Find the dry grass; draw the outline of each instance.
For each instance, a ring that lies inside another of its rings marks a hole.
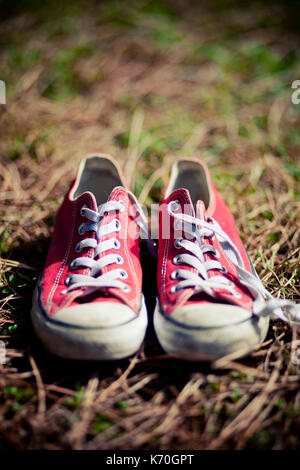
[[[0,336],[7,348],[7,363],[0,368],[0,448],[35,449],[158,449],[300,449],[300,374],[291,359],[292,340],[298,339],[297,333],[281,323],[272,323],[266,342],[244,359],[238,356],[225,358],[214,363],[185,361],[167,356],[160,350],[150,324],[143,351],[133,358],[115,363],[75,364],[55,358],[43,350],[35,338],[30,325],[31,292],[44,261],[56,211],[83,155],[95,151],[104,151],[118,158],[141,201],[149,204],[160,200],[170,164],[181,154],[201,155],[211,168],[215,183],[232,209],[249,254],[266,287],[276,296],[299,300],[299,220],[300,144],[299,107],[290,104],[291,82],[299,77],[299,38],[293,31],[293,10],[273,3],[265,7],[249,4],[248,9],[215,1],[205,8],[196,2],[141,1],[122,6],[120,2],[91,2],[90,8],[68,4],[64,12],[52,3],[38,10],[29,2],[26,10],[10,11],[1,23],[0,42],[0,66],[8,89],[7,106],[1,106],[0,125],[0,207],[1,215],[0,238],[1,291]],[[149,310],[153,307],[155,294],[153,261],[144,252],[145,284]]]

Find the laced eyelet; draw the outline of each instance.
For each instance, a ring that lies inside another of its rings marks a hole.
[[[77,265],[76,260],[72,260],[69,266],[71,270],[72,269],[76,269],[77,267]]]
[[[74,249],[75,252],[78,253],[82,251],[80,247],[80,243],[81,242],[77,243]]]
[[[119,264],[123,264],[124,262],[124,260],[122,256],[118,256],[117,259],[116,263]]]
[[[179,249],[183,248],[182,247],[180,244],[182,240],[182,239],[177,238],[174,243],[174,248]]]
[[[120,273],[120,277],[121,275],[122,279],[127,279],[128,278],[128,274],[125,270],[121,270]]]
[[[66,290],[62,290],[61,293],[61,295],[65,295],[69,292]]]
[[[215,253],[214,251],[213,256],[217,259],[221,258],[220,257],[220,254],[218,250],[215,249]]]
[[[117,219],[115,219],[115,229],[117,232],[120,231],[121,227],[121,222]]]
[[[208,216],[207,215],[206,219],[208,223],[213,223],[213,221],[212,217]]]
[[[170,279],[175,280],[177,280],[179,276],[179,274],[178,270],[174,270],[174,272],[173,270],[170,276]]]
[[[125,208],[125,204],[123,200],[120,200],[118,201],[121,206],[120,210],[118,211],[120,212],[122,212],[120,213],[124,212]]]
[[[229,272],[227,270],[223,265],[219,271],[223,274],[227,274]]]
[[[172,211],[174,211],[178,210],[181,206],[180,201],[178,200],[174,200],[176,201],[172,201],[170,205]]]
[[[65,280],[64,284],[67,286],[69,286],[71,281],[71,277],[69,275]]]
[[[115,249],[119,249],[120,248],[120,244],[119,240],[115,239],[114,240],[114,247]]]
[[[179,286],[175,285],[171,287],[170,292],[171,294],[175,294],[179,292],[179,291],[182,289],[177,287]]]
[[[78,229],[78,233],[79,235],[83,235],[85,232],[84,228],[84,224],[81,224]]]
[[[128,285],[124,285],[123,290],[123,291],[127,293],[131,291],[131,287]]]
[[[88,207],[85,205],[81,207],[80,211],[80,215],[83,217],[85,217],[85,215],[84,210]]]
[[[173,259],[173,264],[177,265],[180,264],[180,255],[176,255]]]

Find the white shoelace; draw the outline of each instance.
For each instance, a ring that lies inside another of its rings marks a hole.
[[[75,251],[79,253],[86,248],[94,248],[93,258],[85,256],[80,256],[72,260],[70,264],[70,269],[86,268],[90,268],[89,274],[72,274],[67,277],[65,283],[68,288],[63,293],[68,293],[78,288],[89,287],[84,291],[84,295],[89,294],[96,290],[105,290],[108,288],[116,288],[128,293],[131,287],[123,281],[128,278],[128,274],[124,269],[116,268],[105,273],[101,274],[102,269],[113,264],[120,265],[124,263],[124,259],[120,254],[112,253],[102,257],[98,260],[94,259],[100,254],[112,249],[118,250],[121,246],[122,240],[120,241],[116,238],[111,238],[98,242],[101,237],[114,233],[119,232],[121,228],[121,222],[117,219],[113,219],[111,222],[103,224],[103,218],[104,214],[114,212],[123,212],[125,207],[124,203],[121,199],[120,201],[110,201],[98,207],[98,212],[92,210],[85,206],[81,207],[80,214],[92,222],[86,222],[81,224],[78,230],[79,234],[83,234],[88,231],[96,233],[96,238],[86,238],[80,241],[75,247]],[[147,220],[141,207],[132,193],[127,191],[128,195],[133,199],[137,210],[135,221],[140,228],[148,242],[150,241],[148,230]]]
[[[208,271],[213,269],[220,271],[223,275],[227,272],[220,262],[216,260],[205,261],[204,254],[210,253],[218,260],[219,254],[214,247],[203,243],[203,238],[216,236],[219,242],[228,244],[235,254],[236,262],[229,258],[236,268],[239,280],[249,291],[253,297],[253,314],[260,316],[269,316],[274,319],[279,319],[300,325],[300,306],[288,300],[274,298],[265,288],[259,278],[246,270],[242,259],[238,250],[228,235],[223,231],[218,223],[210,217],[207,218],[208,222],[202,220],[187,214],[175,212],[174,205],[178,206],[177,202],[173,201],[168,204],[168,214],[174,217],[174,230],[182,230],[187,235],[197,240],[198,244],[183,238],[177,238],[175,241],[175,248],[183,248],[192,254],[186,253],[180,254],[174,257],[173,264],[185,264],[197,270],[197,273],[191,272],[185,269],[177,269],[173,271],[171,275],[173,279],[177,279],[178,283],[173,287],[173,292],[186,288],[194,288],[195,293],[203,292],[214,298],[219,298],[214,289],[223,289],[227,290],[229,294],[238,298],[240,295],[236,292],[234,283],[222,275],[209,278]]]

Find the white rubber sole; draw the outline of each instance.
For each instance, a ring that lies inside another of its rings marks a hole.
[[[163,349],[168,353],[181,355],[187,359],[197,359],[197,356],[216,358],[224,356],[228,354],[252,347],[263,342],[268,330],[269,323],[269,319],[264,317],[257,318],[253,316],[247,320],[220,327],[203,327],[187,326],[178,322],[173,320],[162,313],[157,302],[154,314],[154,326],[157,337]]]
[[[141,346],[145,336],[147,325],[147,312],[143,296],[140,310],[136,317],[125,323],[108,327],[97,327],[87,328],[64,324],[48,318],[41,308],[38,301],[38,292],[36,287],[34,295],[33,304],[31,312],[31,316],[34,329],[37,335],[46,349],[53,354],[67,359],[82,360],[101,360],[101,361],[122,359],[130,356],[137,352]]]

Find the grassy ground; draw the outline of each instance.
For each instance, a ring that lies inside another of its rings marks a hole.
[[[299,300],[299,259],[300,107],[291,103],[291,82],[300,78],[299,43],[296,20],[298,12],[296,2],[192,2],[147,0],[132,2],[47,2],[45,7],[25,0],[16,3],[2,2],[3,19],[0,24],[0,78],[7,83],[7,106],[0,106],[0,212],[1,299],[0,337],[7,347],[7,363],[0,367],[0,449],[139,449],[300,449],[300,373],[291,360],[291,342],[298,334],[279,322],[271,324],[266,342],[246,359],[237,357],[210,364],[185,362],[166,356],[158,346],[150,325],[143,350],[134,358],[111,364],[75,364],[55,358],[43,350],[32,332],[29,315],[32,291],[44,261],[57,209],[83,155],[94,150],[113,154],[121,162],[133,189],[143,203],[159,202],[167,178],[169,166],[179,155],[199,155],[209,164],[216,185],[230,206],[250,256],[266,287],[276,296]],[[145,278],[149,306],[153,306],[153,263],[145,253]]]

